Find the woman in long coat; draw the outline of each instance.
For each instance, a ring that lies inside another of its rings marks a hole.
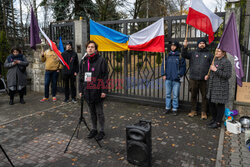
[[[209,101],[209,110],[212,115],[213,118],[209,124],[210,129],[211,128],[217,128],[221,126],[221,123],[224,115],[225,109],[225,105],[228,101],[229,97],[229,78],[231,77],[232,71],[232,66],[230,62],[227,58],[226,56],[226,52],[219,49],[216,49],[214,61],[210,67],[211,72],[209,76],[205,75],[205,80],[208,80],[208,88],[207,97]]]
[[[19,48],[13,48],[11,51],[11,53],[7,58],[4,64],[4,67],[8,69],[7,76],[7,83],[9,91],[10,99],[10,100],[9,104],[12,105],[14,104],[14,96],[16,91],[20,92],[19,93],[20,98],[20,102],[21,104],[25,104],[23,97],[25,93],[25,89],[27,84],[27,79],[26,68],[28,65],[29,64]]]

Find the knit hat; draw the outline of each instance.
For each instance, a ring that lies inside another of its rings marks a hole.
[[[197,46],[198,46],[200,42],[204,42],[206,46],[206,40],[204,39],[199,39],[197,42]]]
[[[175,42],[171,42],[171,45],[175,45],[178,49],[180,46],[180,45],[178,41],[173,41]]]
[[[72,43],[73,42],[69,41],[65,43],[67,44],[65,45],[70,45],[72,48]]]

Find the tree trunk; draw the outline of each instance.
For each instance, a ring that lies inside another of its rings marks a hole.
[[[13,31],[13,40],[15,45],[16,43],[16,27],[15,19],[14,15],[15,17],[14,12],[14,7],[13,0],[11,0],[11,7],[12,17]]]
[[[19,0],[20,6],[20,20],[21,32],[20,35],[22,39],[23,36],[23,26],[22,13],[22,4],[21,0]]]
[[[33,5],[34,13],[37,19],[39,19],[37,17],[37,13],[36,0],[33,0]]]
[[[6,36],[8,36],[7,22],[6,6],[5,1],[5,0],[3,0],[3,15],[4,29],[6,33]]]

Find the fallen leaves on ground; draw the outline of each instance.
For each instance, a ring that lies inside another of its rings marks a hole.
[[[72,160],[73,162],[77,161],[77,158],[73,158]]]
[[[25,154],[19,158],[23,159],[27,159],[29,156],[29,154]]]
[[[158,141],[162,141],[164,139],[162,138],[158,138],[160,137],[156,138]]]
[[[217,160],[213,158],[209,159],[214,162]]]
[[[120,158],[117,159],[119,160],[124,160],[124,157],[120,157]]]

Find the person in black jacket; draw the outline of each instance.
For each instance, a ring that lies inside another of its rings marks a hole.
[[[97,134],[97,140],[102,140],[105,135],[104,131],[104,127],[105,121],[103,109],[103,101],[106,96],[107,90],[108,68],[107,64],[104,58],[98,54],[98,46],[94,41],[90,41],[86,44],[87,56],[83,57],[80,63],[79,80],[79,97],[84,96],[84,98],[88,104],[89,109],[91,116],[92,126],[92,130],[91,130],[89,135],[88,136],[89,139],[94,138]],[[100,127],[101,128],[99,133],[98,134],[97,127],[97,120],[99,121]]]
[[[70,69],[64,66],[64,67],[62,70],[62,75],[65,85],[65,98],[64,102],[68,102],[69,100],[69,82],[70,84],[71,90],[71,94],[72,102],[75,103],[76,103],[76,87],[75,85],[76,81],[76,77],[79,71],[79,64],[78,57],[77,53],[72,50],[72,44],[73,43],[70,42],[66,43],[66,49],[62,54],[63,59],[65,60],[68,65],[69,65]]]
[[[187,115],[190,117],[197,115],[197,110],[196,112],[197,106],[197,96],[200,90],[202,97],[202,104],[201,119],[207,119],[207,101],[206,96],[207,84],[205,80],[204,79],[205,75],[207,75],[208,71],[213,59],[213,55],[209,52],[206,46],[206,40],[202,39],[200,39],[197,43],[198,48],[194,51],[190,52],[188,52],[187,44],[187,40],[185,40],[183,44],[182,55],[184,58],[189,59],[190,74],[189,79],[190,77],[191,96],[192,107],[191,112]]]

